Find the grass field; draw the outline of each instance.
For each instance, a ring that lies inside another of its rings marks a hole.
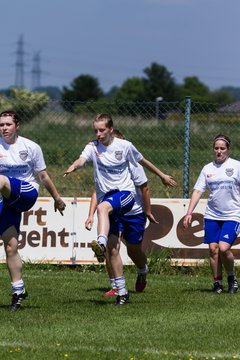
[[[1,320],[0,359],[51,359],[71,359],[86,360],[99,359],[140,360],[204,359],[240,359],[240,346],[239,342],[240,324],[238,314],[240,294],[232,295],[225,293],[218,295],[211,293],[211,278],[209,274],[200,274],[149,274],[147,287],[144,293],[140,294],[134,292],[135,273],[126,271],[127,286],[130,292],[130,302],[123,306],[116,306],[113,298],[104,298],[103,294],[108,288],[106,272],[82,271],[51,266],[26,266],[24,277],[30,296],[24,303],[23,309],[17,312],[9,312],[8,305],[11,301],[8,275],[4,265],[1,265],[1,293],[0,304]]]

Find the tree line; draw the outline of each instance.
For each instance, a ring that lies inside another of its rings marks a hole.
[[[69,102],[81,101],[84,102],[92,100],[95,101],[105,98],[125,102],[152,102],[159,98],[167,102],[181,101],[187,96],[191,96],[193,101],[223,104],[228,104],[236,100],[230,92],[223,88],[217,90],[211,91],[208,86],[203,83],[195,76],[185,77],[182,84],[178,84],[174,78],[172,73],[164,66],[154,62],[143,70],[143,77],[133,77],[126,79],[120,87],[114,86],[108,93],[104,93],[97,78],[87,74],[86,75],[82,74],[73,79],[69,87],[64,86],[62,92],[62,101]]]

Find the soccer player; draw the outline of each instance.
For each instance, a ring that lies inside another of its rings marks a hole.
[[[0,142],[0,193],[1,197],[0,202],[0,234],[3,241],[6,254],[6,261],[11,280],[12,290],[12,301],[10,309],[14,311],[20,309],[22,301],[28,296],[22,277],[22,261],[18,251],[18,239],[22,212],[28,211],[33,206],[37,199],[39,186],[34,175],[36,171],[41,182],[46,188],[54,199],[54,203],[55,211],[59,210],[62,215],[65,208],[65,204],[59,195],[56,188],[48,174],[40,146],[34,142],[28,139],[18,135],[20,120],[17,114],[13,111],[3,111],[0,115],[0,131],[1,135]]]
[[[77,169],[82,168],[87,161],[92,161],[94,166],[94,180],[98,203],[97,210],[98,222],[98,226],[97,230],[98,234],[97,241],[92,241],[92,248],[99,262],[103,262],[107,243],[110,225],[109,220],[109,216],[112,212],[115,215],[125,214],[131,210],[135,201],[136,190],[129,171],[129,163],[136,167],[138,163],[146,167],[160,177],[162,181],[165,185],[176,186],[175,180],[170,176],[165,174],[157,168],[150,162],[143,158],[142,154],[134,147],[132,143],[126,140],[119,139],[113,136],[113,121],[110,115],[104,113],[97,116],[93,123],[94,129],[97,139],[86,145],[79,158],[65,171],[64,176],[66,176]]]
[[[146,220],[146,216],[150,222],[158,223],[151,212],[150,195],[146,176],[142,166],[140,164],[136,167],[129,165],[132,179],[136,187],[136,193],[137,195],[133,207],[129,213],[115,217],[110,215],[110,229],[105,257],[106,257],[106,265],[112,289],[104,294],[106,296],[110,296],[117,295],[117,304],[122,304],[128,300],[128,294],[125,288],[125,281],[123,273],[123,266],[119,251],[120,251],[121,238],[126,245],[128,254],[137,268],[137,272],[138,274],[135,286],[135,290],[138,292],[142,292],[146,286],[147,264],[147,258],[142,249],[142,244]],[[85,223],[86,229],[91,230],[93,222],[94,213],[97,205],[96,192],[93,192],[90,205],[88,218]],[[123,135],[118,130],[114,129],[112,134],[117,137],[124,139]]]
[[[234,265],[234,257],[231,248],[240,231],[240,162],[229,157],[229,151],[231,143],[229,137],[219,134],[214,139],[213,143],[214,161],[204,166],[194,187],[187,213],[184,219],[184,227],[187,228],[192,220],[192,214],[202,195],[207,188],[210,192],[204,218],[204,231],[205,229],[204,243],[209,245],[210,261],[210,265],[213,275],[213,291],[219,294],[223,292],[222,277],[222,263],[225,268],[228,279],[228,293],[233,294],[237,292],[238,288],[238,283],[235,276]]]

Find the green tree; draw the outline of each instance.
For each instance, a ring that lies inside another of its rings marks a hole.
[[[145,101],[145,83],[143,78],[133,77],[128,79],[122,84],[122,85],[118,91],[116,95],[116,96],[118,100],[127,101],[131,101],[136,102]]]
[[[179,87],[180,91],[180,95],[181,99],[184,99],[186,95],[187,96],[191,96],[192,100],[195,101],[209,101],[210,99],[210,91],[208,87],[197,78],[199,77],[193,76],[192,77],[188,77],[184,78],[184,80],[183,84]]]
[[[66,110],[70,111],[74,111],[74,102],[79,101],[85,102],[92,100],[97,100],[104,95],[102,89],[100,88],[98,79],[90,75],[81,75],[72,80],[71,88],[63,87],[62,98],[63,105]]]
[[[112,86],[108,92],[106,93],[105,94],[106,97],[114,98],[116,95],[119,89],[119,87],[117,86]]]
[[[154,62],[148,67],[143,70],[146,76],[145,83],[145,101],[154,101],[158,97],[162,97],[164,101],[175,101],[177,98],[177,86],[175,80],[172,75],[172,73],[168,71],[166,67],[158,64]]]
[[[218,89],[220,90],[216,90],[212,92],[211,93],[211,102],[222,105],[233,103],[235,100],[234,96],[233,96],[227,91],[223,89]]]

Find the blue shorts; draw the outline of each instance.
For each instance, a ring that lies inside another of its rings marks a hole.
[[[0,221],[0,235],[2,235],[9,227],[14,226],[19,234],[19,230],[20,232],[21,213],[28,210],[33,206],[37,199],[38,195],[38,191],[29,183],[12,177],[8,177],[10,182],[11,190],[10,199],[3,198],[2,208],[1,212]]]
[[[204,241],[205,244],[215,243],[219,243],[219,241],[225,242],[231,245],[233,244],[237,237],[240,232],[240,223],[236,221],[220,221],[208,219],[204,219],[204,228],[205,232]]]
[[[110,215],[110,230],[109,235],[112,234],[119,236],[119,232],[121,232],[123,237],[128,243],[133,244],[138,244],[142,242],[144,234],[146,221],[146,218],[144,213],[140,213],[140,214],[129,216],[122,215],[118,216],[119,217]]]
[[[106,201],[110,203],[113,209],[113,214],[122,215],[130,211],[132,208],[134,204],[135,200],[131,192],[129,191],[124,191],[114,190],[109,192],[104,196],[103,201]]]

